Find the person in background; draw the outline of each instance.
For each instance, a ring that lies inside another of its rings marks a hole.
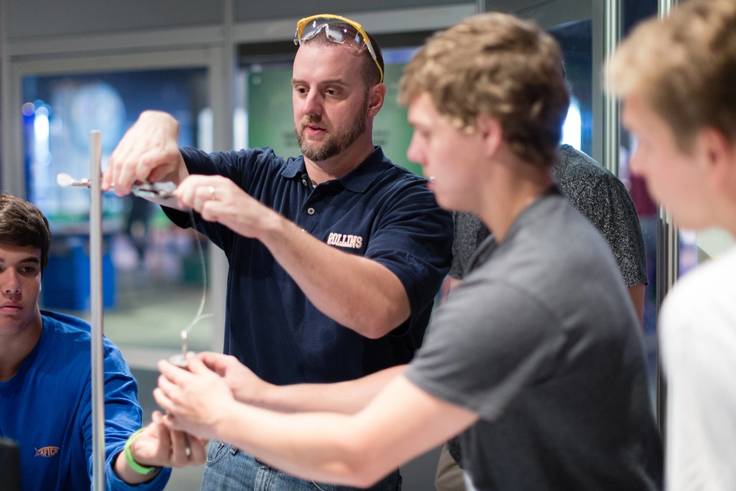
[[[90,489],[92,473],[92,436],[90,326],[80,319],[68,315],[40,310],[39,299],[42,272],[47,261],[51,238],[47,220],[34,205],[18,197],[2,194],[0,198],[0,436],[12,439],[19,444],[22,488],[26,491],[41,491]],[[154,414],[155,422],[140,430],[142,412],[136,396],[136,383],[120,352],[108,339],[104,343],[106,485],[108,490],[163,490],[169,478],[170,466],[200,464],[204,462],[204,442],[177,431],[171,431],[160,423],[160,414]]]
[[[623,123],[636,138],[637,144],[630,163],[631,170],[643,177],[653,198],[670,213],[675,224],[686,229],[699,230],[715,227],[736,235],[736,3],[732,0],[692,0],[675,7],[667,18],[650,20],[641,24],[622,43],[606,66],[608,88],[623,101]],[[736,391],[730,375],[736,370],[736,305],[733,296],[736,286],[736,248],[728,251],[687,274],[668,294],[661,309],[659,320],[661,355],[667,382],[666,431],[666,484],[670,491],[701,489],[716,490],[733,489],[736,479],[733,457],[736,443]]]
[[[372,141],[372,126],[386,96],[381,50],[360,24],[343,17],[323,13],[298,21],[294,40],[298,46],[293,65],[291,91],[295,132],[303,155],[285,159],[266,148],[208,154],[192,148],[177,148],[178,123],[168,114],[145,111],[112,153],[102,185],[114,185],[115,193],[126,194],[134,181],[170,180],[178,184],[177,195],[183,207],[196,211],[193,223],[189,213],[165,210],[174,223],[184,227],[194,226],[225,251],[229,265],[224,352],[233,355],[270,383],[336,382],[353,379],[410,361],[422,340],[436,293],[450,265],[452,233],[451,215],[439,208],[424,179],[394,165]],[[268,480],[268,489],[281,490],[325,487],[278,471],[225,443],[211,442],[202,488],[219,490],[228,485],[250,488]],[[400,476],[394,472],[374,489],[399,490]]]
[[[408,106],[408,119],[414,130],[408,157],[421,164],[441,207],[477,214],[495,235],[496,246],[484,241],[469,274],[434,314],[424,344],[409,365],[390,368],[360,379],[334,384],[273,385],[263,381],[232,357],[211,353],[188,357],[188,371],[163,361],[155,399],[166,412],[165,425],[202,437],[223,439],[255,455],[258,459],[304,478],[360,486],[372,484],[403,463],[460,433],[469,486],[478,490],[657,490],[661,485],[661,446],[650,403],[639,322],[611,250],[601,235],[562,195],[551,177],[569,99],[557,42],[537,26],[503,14],[486,14],[470,18],[430,38],[407,66],[401,82],[400,100]]]

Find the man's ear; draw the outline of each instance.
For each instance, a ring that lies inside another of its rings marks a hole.
[[[488,157],[494,156],[497,152],[503,141],[503,129],[498,119],[482,114],[477,117],[475,128],[482,140],[486,155]]]
[[[369,89],[368,98],[368,112],[371,117],[375,117],[381,109],[383,105],[387,90],[385,83],[380,83],[375,85]]]
[[[713,128],[704,128],[697,133],[695,144],[697,161],[706,175],[706,179],[712,188],[731,193],[736,192],[736,144],[723,134],[720,130]]]

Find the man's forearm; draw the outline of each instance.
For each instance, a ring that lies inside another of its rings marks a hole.
[[[464,408],[445,402],[426,393],[400,375],[394,377],[360,412],[350,415],[322,412],[285,414],[232,401],[216,409],[217,419],[207,436],[229,442],[269,464],[302,478],[365,487],[370,485],[406,461],[446,440],[466,428],[477,420],[477,415]]]
[[[409,299],[403,285],[395,274],[379,263],[367,258],[346,253],[321,242],[288,220],[278,215],[259,238],[304,292],[308,299],[325,315],[366,337],[373,338],[382,337],[405,321],[410,313]]]
[[[230,443],[274,466],[303,478],[352,485],[362,485],[360,463],[351,444],[356,443],[345,435],[353,432],[349,429],[351,416],[329,413],[310,413],[284,414],[237,403],[224,410],[224,416],[216,431],[217,438]]]
[[[235,394],[240,401],[281,412],[305,412],[326,411],[345,414],[354,414],[366,407],[375,396],[390,382],[405,371],[406,365],[402,365],[382,370],[373,374],[355,380],[329,384],[299,384],[283,386],[276,386],[270,385],[263,390],[257,400],[247,400],[251,397],[239,397]]]

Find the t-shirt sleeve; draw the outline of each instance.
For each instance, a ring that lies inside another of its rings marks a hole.
[[[417,181],[402,190],[400,199],[396,199],[379,218],[373,231],[366,249],[365,256],[380,263],[394,273],[399,279],[404,287],[410,302],[412,313],[420,312],[432,303],[441,283],[449,268],[453,233],[451,215],[438,206],[433,195],[422,181]]]
[[[106,489],[114,491],[126,491],[130,490],[157,491],[165,489],[172,469],[163,468],[156,477],[145,483],[131,485],[120,479],[113,469],[115,460],[124,447],[128,437],[142,426],[142,411],[137,399],[137,385],[119,350],[106,340],[105,344],[104,375],[105,407],[105,459]],[[88,470],[91,480],[93,467],[92,452],[92,416],[91,405],[83,413],[83,430],[85,453],[88,459]]]
[[[623,183],[616,177],[607,173],[597,178],[590,190],[587,199],[571,199],[572,203],[583,215],[587,217],[602,234],[610,246],[620,271],[627,287],[647,283],[644,244],[640,225],[636,211],[630,196]]]
[[[441,399],[473,411],[485,420],[495,420],[515,398],[524,387],[544,382],[552,375],[556,353],[562,348],[561,329],[554,325],[557,321],[552,311],[529,294],[499,280],[492,280],[471,274],[466,279],[435,312],[424,344],[408,368],[405,375],[420,388]]]

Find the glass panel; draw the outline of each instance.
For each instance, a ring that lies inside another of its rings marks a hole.
[[[629,159],[635,144],[627,130],[622,126],[621,133],[621,148],[619,168],[619,177],[627,186],[639,216],[645,248],[647,272],[647,285],[645,293],[645,302],[643,326],[645,339],[645,345],[650,374],[649,378],[653,393],[656,385],[657,345],[656,327],[657,323],[657,207],[648,192],[644,181],[636,175],[632,175],[629,171]],[[657,0],[624,0],[622,7],[622,24],[623,36],[627,35],[636,24],[642,20],[657,14]]]
[[[81,188],[61,188],[56,182],[57,173],[66,173],[76,178],[87,177],[89,167],[88,136],[91,129],[101,129],[103,144],[103,165],[125,131],[143,110],[154,108],[172,113],[180,122],[180,145],[202,146],[211,141],[211,118],[207,103],[207,70],[203,68],[134,71],[24,77],[23,84],[24,161],[28,195],[48,217],[53,232],[53,243],[43,280],[42,307],[87,316],[89,303],[88,224],[89,202],[88,190]],[[179,332],[194,317],[202,292],[202,267],[194,233],[178,229],[165,216],[159,207],[141,199],[132,197],[119,198],[110,192],[103,196],[104,216],[104,257],[103,261],[105,318],[105,333],[118,344],[154,348],[179,348]],[[206,319],[192,331],[191,348],[198,349],[209,348],[212,327]],[[201,241],[205,258],[207,254],[207,241]]]
[[[563,127],[563,136],[562,143],[566,143],[588,154],[592,154],[592,60],[592,22],[589,18],[555,27],[549,30],[561,46],[565,65],[566,77],[571,89],[571,102],[567,117]]]

